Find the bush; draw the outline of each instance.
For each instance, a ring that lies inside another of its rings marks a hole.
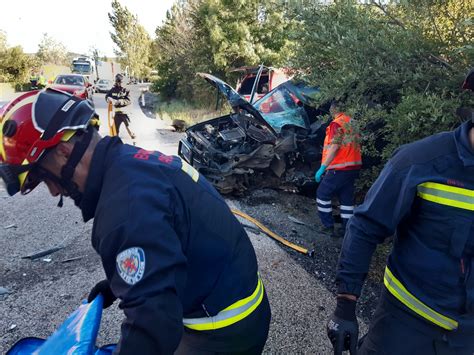
[[[342,100],[348,113],[356,117],[361,130],[364,155],[370,159],[382,162],[390,157],[394,149],[401,145],[456,126],[461,122],[455,113],[458,107],[468,105],[471,99],[460,90],[463,76],[474,61],[469,45],[474,41],[472,29],[463,25],[468,18],[469,0],[450,0],[443,2],[432,2],[416,1],[416,6],[411,2],[389,2],[387,6],[373,1],[368,4],[360,4],[355,1],[343,0],[328,4],[314,4],[306,7],[298,16],[304,24],[299,32],[294,34],[299,44],[292,62],[293,68],[306,68],[305,72],[312,82],[321,88],[320,102],[334,98]],[[381,168],[375,167],[363,172],[365,178],[361,179],[361,188],[369,187]],[[446,7],[450,12],[450,18],[446,13]]]

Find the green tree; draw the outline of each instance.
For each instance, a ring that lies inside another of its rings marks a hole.
[[[2,30],[0,30],[0,52],[4,52],[7,48],[7,38],[6,33]]]
[[[362,139],[366,157],[380,158],[380,143],[385,142],[382,152],[383,160],[387,159],[398,146],[443,130],[448,130],[459,124],[460,118],[456,116],[456,108],[467,104],[468,97],[459,89],[462,78],[474,61],[473,53],[468,50],[473,41],[472,30],[464,26],[468,16],[468,0],[375,2],[361,4],[355,1],[343,0],[332,3],[317,3],[306,7],[297,15],[303,25],[294,36],[299,37],[295,55],[291,64],[296,68],[304,68],[310,80],[321,88],[320,102],[334,98],[344,100],[348,112],[358,117],[359,124],[364,128]],[[375,174],[360,180],[369,186]]]
[[[16,46],[0,51],[0,82],[4,82],[23,83],[27,82],[31,71],[35,63],[33,58],[24,53],[21,46]]]
[[[109,20],[114,30],[110,35],[117,48],[115,52],[118,57],[119,61],[124,67],[128,67],[129,73],[133,76],[137,76],[141,77],[146,76],[149,72],[149,58],[151,39],[144,27],[139,22],[137,16],[133,15],[125,6],[122,6],[118,0],[112,0],[112,12],[108,14]]]
[[[178,1],[169,12],[163,25],[157,28],[154,44],[156,56],[155,63],[160,78],[157,82],[156,88],[165,96],[201,101],[206,93],[202,80],[195,79],[195,72],[210,72],[224,79],[230,79],[228,72],[231,68],[246,65],[256,65],[262,63],[277,66],[284,64],[292,51],[292,43],[287,36],[296,23],[289,18],[285,7],[281,7],[281,2],[274,0],[264,0],[257,2],[249,0],[228,0],[224,1],[204,0]]]
[[[45,32],[38,46],[37,56],[40,61],[44,64],[68,65],[68,52],[65,46],[60,42],[56,40],[51,37]]]

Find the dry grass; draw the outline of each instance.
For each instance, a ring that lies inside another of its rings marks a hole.
[[[182,120],[188,126],[213,118],[224,115],[231,111],[225,106],[216,111],[214,107],[206,107],[203,105],[193,105],[183,101],[171,101],[169,102],[158,102],[156,105],[156,109],[157,117],[166,120]]]

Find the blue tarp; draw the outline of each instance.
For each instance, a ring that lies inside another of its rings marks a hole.
[[[29,355],[33,354],[38,355],[64,354],[77,355],[104,355],[111,354],[115,348],[115,345],[110,345],[97,349],[95,344],[101,320],[103,300],[100,295],[90,303],[84,303],[66,319],[56,331],[48,339],[30,338],[26,338],[22,339],[18,342],[8,351],[7,355]]]

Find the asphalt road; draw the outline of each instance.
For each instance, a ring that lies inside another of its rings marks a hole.
[[[0,296],[0,354],[5,353],[15,342],[24,337],[34,336],[44,338],[50,335],[56,328],[82,301],[96,282],[104,278],[100,260],[90,245],[91,223],[83,224],[80,214],[71,201],[66,201],[63,208],[56,208],[57,200],[50,197],[45,186],[40,186],[28,196],[8,197],[5,191],[0,190],[0,287],[6,288],[9,293]],[[294,353],[331,354],[332,350],[325,334],[326,321],[334,306],[334,298],[329,290],[275,242],[262,234],[249,233],[258,257],[260,273],[268,293],[272,309],[272,323],[265,353]],[[140,87],[135,85],[132,89],[131,129],[137,134],[136,144],[146,149],[157,149],[166,154],[176,154],[180,133],[174,133],[165,121],[148,118],[142,111],[139,105]],[[104,311],[97,344],[117,343],[123,315],[116,305]],[[107,134],[105,94],[95,94],[94,101],[102,122],[101,132]],[[21,257],[56,246],[63,246],[61,250],[33,261]],[[248,210],[245,200],[228,200],[229,204],[244,211]],[[128,143],[133,143],[123,128],[120,136]],[[275,219],[287,219],[286,214],[271,216]],[[362,321],[362,334],[366,328]]]

